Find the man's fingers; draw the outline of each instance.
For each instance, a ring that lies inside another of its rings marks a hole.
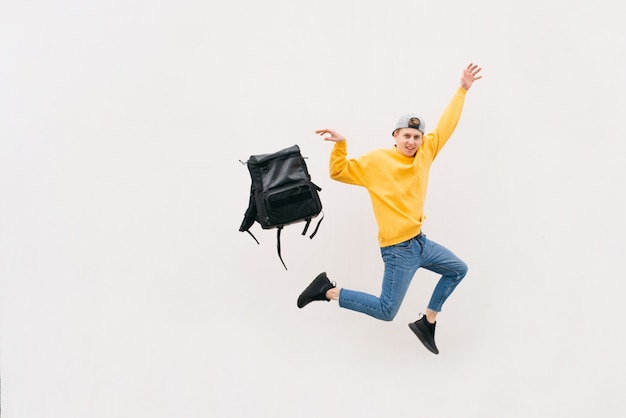
[[[469,63],[471,64],[468,64],[464,71],[465,75],[471,78],[473,82],[482,78],[482,76],[478,75],[479,73],[482,69],[481,67],[478,67],[478,65],[473,63]]]
[[[483,68],[478,67],[478,65],[473,63],[471,63],[466,67],[466,71],[471,72],[469,73],[475,74],[479,72]]]

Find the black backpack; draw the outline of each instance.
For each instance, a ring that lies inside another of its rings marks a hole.
[[[322,207],[318,192],[323,190],[312,182],[305,161],[297,144],[274,153],[250,156],[246,163],[251,177],[251,184],[249,206],[245,213],[244,219],[238,231],[249,233],[259,245],[259,241],[249,230],[256,220],[263,229],[277,228],[277,247],[278,255],[283,265],[287,269],[281,254],[280,234],[284,226],[302,221],[306,222],[302,235],[306,234],[312,219],[320,214]],[[323,218],[323,213],[321,218],[318,222],[310,238],[314,237]]]

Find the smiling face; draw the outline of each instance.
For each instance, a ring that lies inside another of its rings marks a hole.
[[[396,149],[403,155],[407,157],[414,157],[423,140],[423,133],[417,129],[413,128],[402,128],[395,131],[393,135],[396,143]]]

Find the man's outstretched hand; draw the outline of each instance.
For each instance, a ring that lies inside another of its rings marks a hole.
[[[473,83],[473,82],[482,78],[483,77],[477,74],[482,70],[477,64],[470,63],[463,71],[460,82],[460,87],[466,90],[469,90]]]
[[[337,142],[341,142],[346,140],[346,138],[342,135],[335,131],[330,129],[319,129],[321,130],[316,130],[315,133],[321,135],[325,135],[327,134],[331,136],[326,136],[322,138],[327,141]]]

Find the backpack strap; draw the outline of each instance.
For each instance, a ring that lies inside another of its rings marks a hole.
[[[246,232],[256,241],[258,245],[260,245],[259,241],[256,238],[249,230],[250,229],[244,231]]]
[[[277,228],[277,250],[279,258],[285,269],[286,271],[287,269],[287,268],[283,260],[281,253],[281,244],[280,240],[281,232],[283,227],[282,226]]]
[[[246,231],[249,232],[249,228],[254,224],[258,211],[255,198],[255,189],[253,184],[250,189],[249,205],[245,213],[243,221],[239,229],[240,232]],[[253,237],[258,244],[258,242],[254,236]]]
[[[322,210],[322,216],[317,223],[317,224],[312,234],[310,235],[310,239],[312,239],[317,233],[320,225],[324,217],[324,214]]]
[[[306,233],[308,229],[311,222],[311,218],[308,218],[307,217],[305,226],[302,232],[302,235],[306,235]]]

